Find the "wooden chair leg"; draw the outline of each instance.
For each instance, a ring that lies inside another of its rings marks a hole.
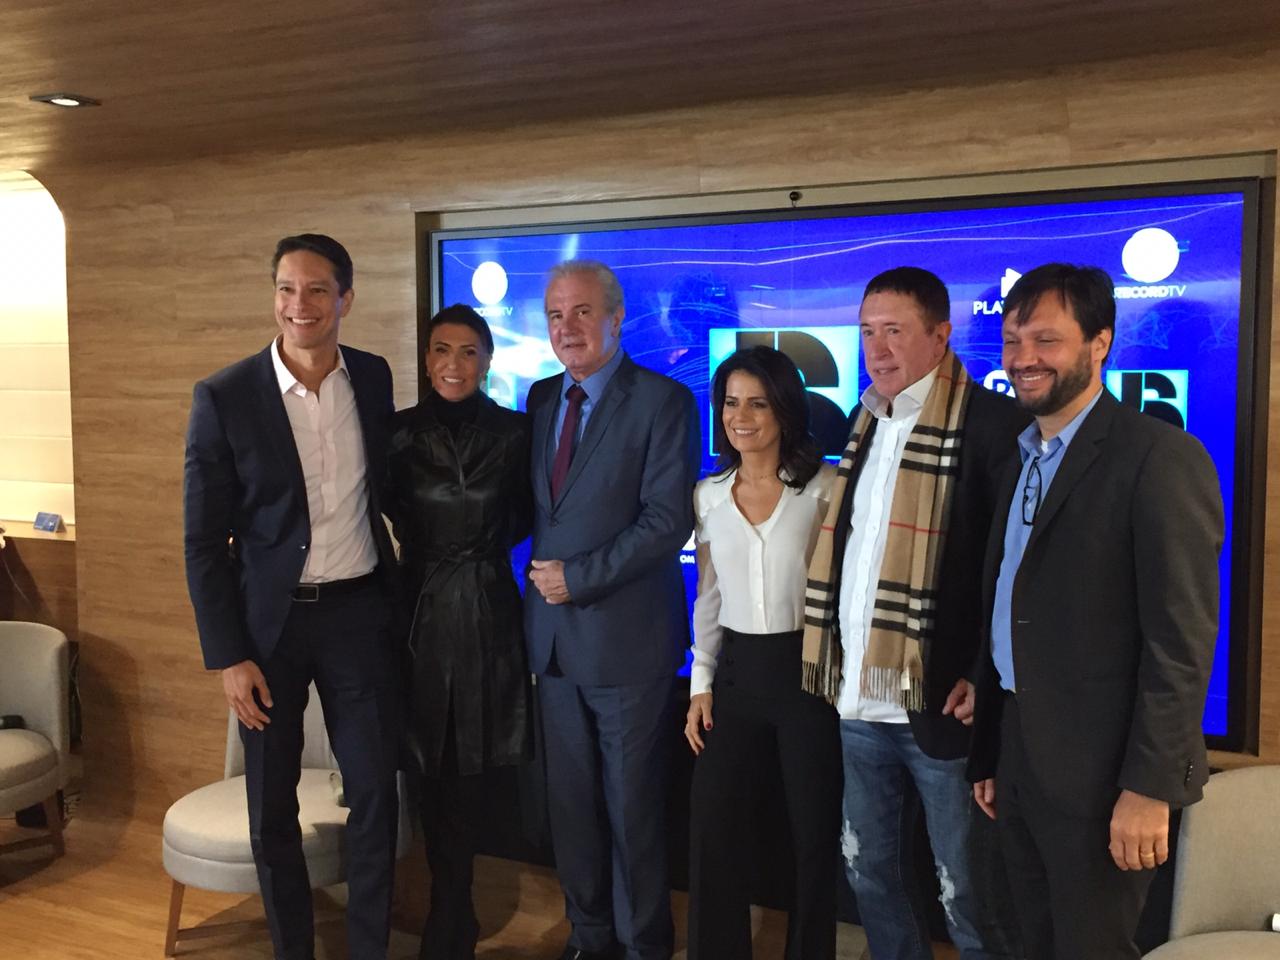
[[[174,880],[172,884],[164,953],[165,957],[174,957],[176,953],[176,946],[180,922],[181,910],[186,886]]]
[[[240,935],[251,931],[258,932],[268,929],[266,918],[261,918],[214,923],[204,922],[185,928],[180,926],[182,908],[186,886],[171,878],[172,883],[164,952],[165,958],[174,958],[177,954],[177,943],[181,941],[219,936]]]
[[[57,856],[61,856],[65,851],[63,835],[62,811],[57,792],[41,802],[41,807],[45,816],[47,832],[40,835],[0,844],[0,852],[7,853],[16,852],[36,848],[52,846]]]
[[[65,853],[65,846],[63,834],[63,816],[62,805],[59,801],[57,792],[44,801],[42,805],[50,835],[50,841],[54,848],[56,855],[60,856]]]

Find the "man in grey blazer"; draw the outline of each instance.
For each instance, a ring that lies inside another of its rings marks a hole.
[[[532,478],[536,507],[525,617],[531,669],[537,674],[545,737],[549,809],[556,862],[572,929],[562,960],[668,960],[673,948],[664,827],[669,750],[679,731],[671,709],[674,679],[688,648],[687,610],[679,554],[693,527],[692,491],[699,469],[699,432],[693,395],[685,386],[635,364],[619,346],[624,302],[616,275],[603,263],[568,260],[551,271],[545,299],[550,344],[566,372],[533,384],[526,405],[533,419]]]
[[[970,774],[979,806],[996,818],[1029,960],[1118,960],[1140,956],[1132,940],[1154,868],[1168,858],[1169,809],[1198,801],[1208,775],[1201,723],[1218,624],[1219,554],[1223,539],[1223,510],[1218,478],[1204,447],[1190,434],[1117,402],[1103,387],[1101,371],[1114,335],[1115,306],[1110,278],[1100,269],[1050,264],[1025,273],[1005,299],[1003,363],[1021,406],[1036,417],[1011,453],[988,546],[984,587],[990,627],[978,685]]]

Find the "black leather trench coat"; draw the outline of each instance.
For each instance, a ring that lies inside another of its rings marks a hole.
[[[503,408],[481,394],[474,418],[456,425],[456,436],[438,418],[432,397],[394,415],[389,449],[384,505],[401,548],[401,573],[408,602],[413,604],[410,632],[409,744],[425,775],[481,773],[485,768],[518,763],[531,757],[530,679],[523,637],[521,599],[510,564],[510,549],[529,534],[532,512],[529,420],[525,414]],[[451,736],[456,746],[457,767],[440,768]]]

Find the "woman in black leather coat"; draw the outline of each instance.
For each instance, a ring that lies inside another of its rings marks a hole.
[[[528,535],[531,521],[530,430],[527,415],[500,407],[480,391],[494,348],[487,323],[469,307],[455,304],[430,319],[426,332],[426,369],[433,391],[415,406],[395,413],[388,455],[387,511],[401,547],[401,567],[409,598],[415,603],[409,641],[412,658],[408,737],[422,773],[422,816],[432,882],[431,905],[419,953],[422,960],[472,960],[479,931],[471,899],[472,867],[485,769],[521,762],[531,756],[530,684],[522,631],[521,600],[510,563],[510,549]]]

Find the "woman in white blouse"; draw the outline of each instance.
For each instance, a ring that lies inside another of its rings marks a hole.
[[[801,647],[807,567],[826,508],[835,469],[824,464],[808,430],[808,408],[803,381],[791,360],[775,349],[759,346],[737,351],[718,368],[713,382],[714,426],[721,458],[717,471],[694,488],[699,578],[693,616],[694,662],[685,736],[697,757],[690,804],[690,892],[688,950],[690,960],[752,960],[747,867],[743,853],[749,806],[763,776],[781,777],[795,854],[794,899],[788,925],[785,960],[829,960],[834,957],[842,764],[837,716],[831,705],[801,690]]]

